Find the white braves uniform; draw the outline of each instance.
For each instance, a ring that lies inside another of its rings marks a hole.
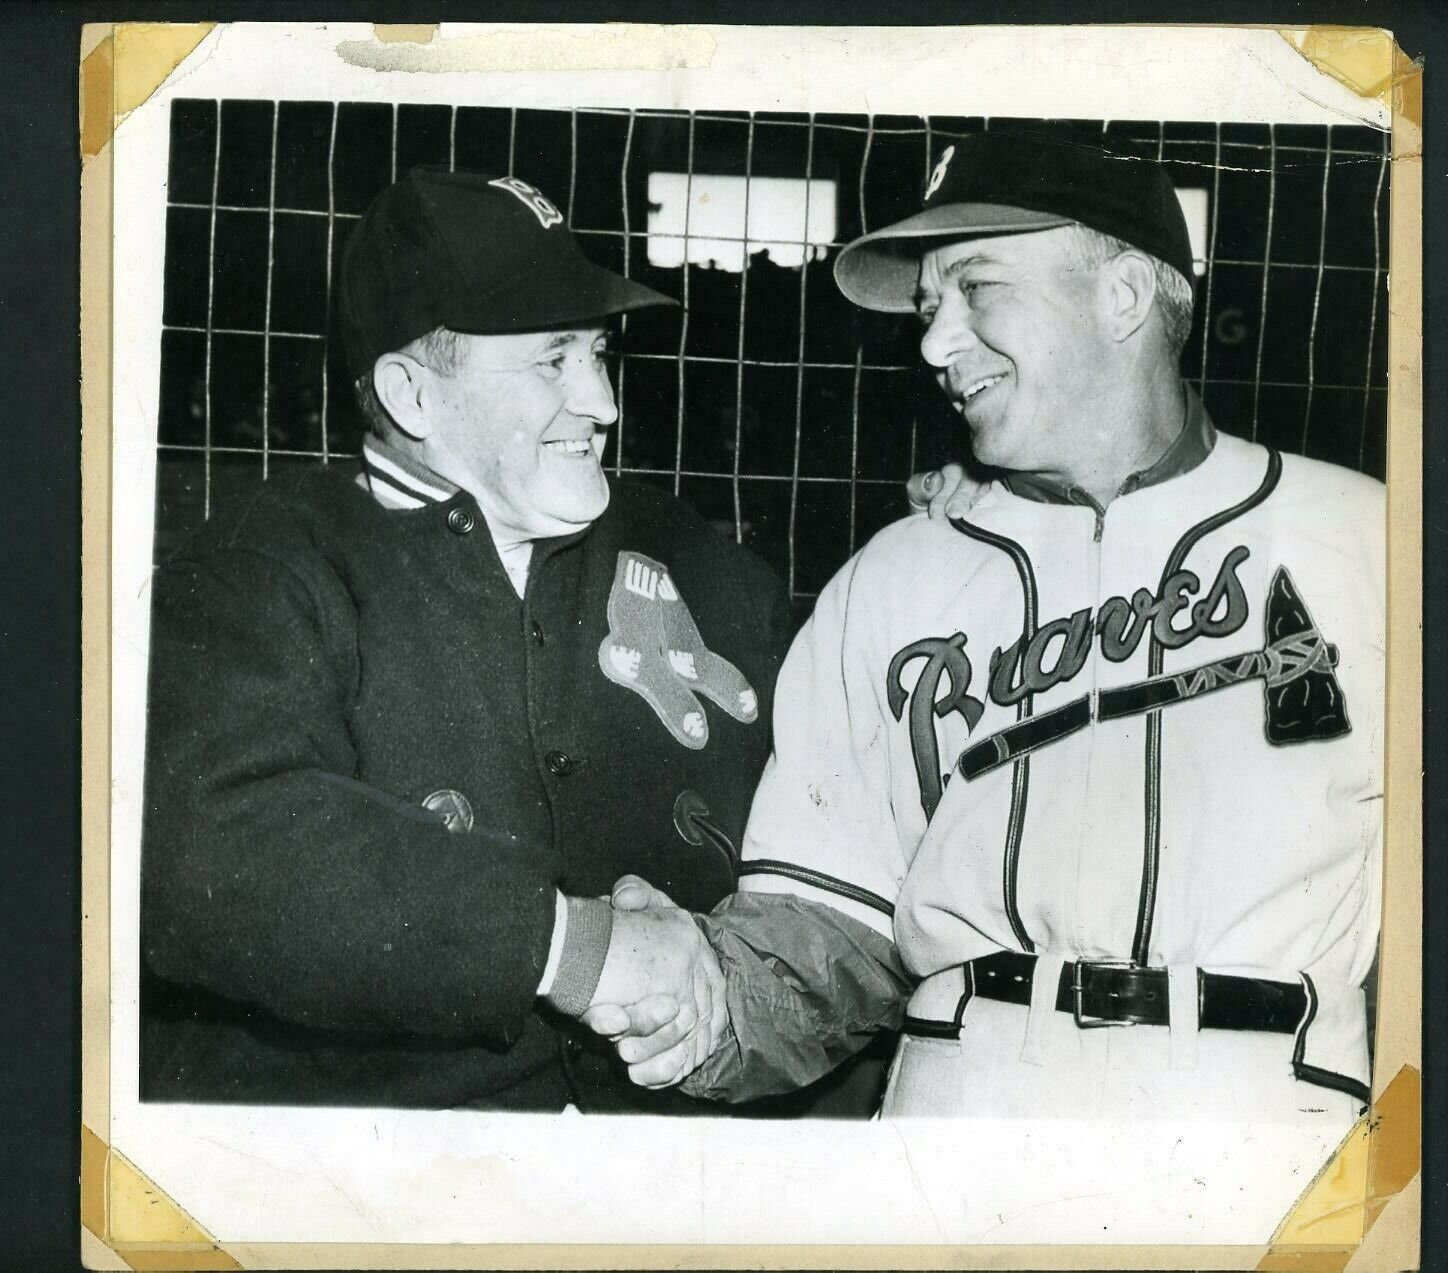
[[[1369,1082],[1363,991],[1379,937],[1384,670],[1384,490],[1376,480],[1219,434],[1210,454],[1190,472],[1118,497],[1105,509],[1029,501],[994,483],[962,522],[907,518],[877,535],[829,584],[784,666],[776,696],[774,754],[756,797],[743,848],[741,890],[796,894],[841,910],[894,941],[909,972],[926,980],[910,1003],[911,1016],[948,1016],[968,961],[1004,949],[1038,955],[1032,1008],[972,999],[959,1043],[905,1038],[885,1112],[1126,1113],[1134,1103],[1221,1112],[1221,1102],[1259,1103],[1266,1113],[1354,1115]],[[1084,1030],[1050,1004],[1062,959],[1130,960],[1171,972],[1172,1027]],[[1192,1004],[1198,970],[1303,984],[1308,1006],[1295,1036],[1178,1029],[1178,1008]],[[966,1060],[970,1090],[946,1095],[928,1060],[945,1050]]]

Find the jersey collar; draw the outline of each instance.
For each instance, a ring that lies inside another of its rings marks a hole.
[[[1117,492],[1121,495],[1168,481],[1189,472],[1206,459],[1215,445],[1216,433],[1214,426],[1196,390],[1189,384],[1184,384],[1186,407],[1183,425],[1176,439],[1161,457],[1150,466],[1127,477]],[[1094,507],[1094,501],[1077,487],[1065,485],[1034,473],[1012,472],[1001,477],[1003,485],[1014,495],[1033,502],[1052,503],[1084,503]]]

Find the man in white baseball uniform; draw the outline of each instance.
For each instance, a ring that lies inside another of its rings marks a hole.
[[[1379,932],[1384,669],[1384,490],[1371,479],[1218,432],[1177,365],[1192,319],[1191,253],[1180,205],[1161,165],[1080,142],[987,131],[944,150],[916,215],[850,243],[835,264],[839,287],[864,308],[919,315],[922,353],[995,478],[964,516],[905,519],[877,535],[828,585],[785,663],[776,694],[774,752],[750,812],[738,893],[700,920],[727,981],[728,1016],[705,1063],[687,1077],[701,1027],[653,1002],[594,1012],[641,1084],[680,1082],[697,1096],[734,1101],[811,1082],[881,1029],[903,1029],[883,1107],[885,1114],[1354,1120],[1370,1093],[1364,991]],[[617,891],[615,906],[662,902],[640,886]]]

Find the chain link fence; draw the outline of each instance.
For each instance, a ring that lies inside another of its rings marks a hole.
[[[853,550],[904,509],[902,482],[913,471],[964,456],[964,432],[920,367],[914,319],[859,312],[834,288],[830,266],[842,243],[914,210],[920,184],[950,141],[978,130],[1042,126],[1027,120],[585,109],[562,111],[399,104],[185,99],[172,104],[159,431],[157,558],[166,554],[226,497],[291,465],[343,462],[359,451],[363,428],[329,322],[337,266],[348,235],[371,198],[401,172],[424,162],[520,176],[558,203],[591,258],[682,300],[683,310],[634,313],[621,322],[614,374],[621,414],[604,461],[612,472],[663,484],[766,558],[787,581],[802,610]],[[1198,254],[1196,322],[1182,366],[1221,429],[1382,476],[1385,464],[1388,135],[1363,127],[1052,120],[1048,127],[1153,145],[1182,193]]]

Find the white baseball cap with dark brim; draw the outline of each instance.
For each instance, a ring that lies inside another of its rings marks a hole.
[[[848,299],[864,308],[889,313],[914,313],[920,258],[935,246],[960,239],[1040,231],[1072,224],[1071,218],[1005,205],[970,203],[933,206],[889,227],[866,234],[848,244],[836,259],[833,272],[838,286]]]

